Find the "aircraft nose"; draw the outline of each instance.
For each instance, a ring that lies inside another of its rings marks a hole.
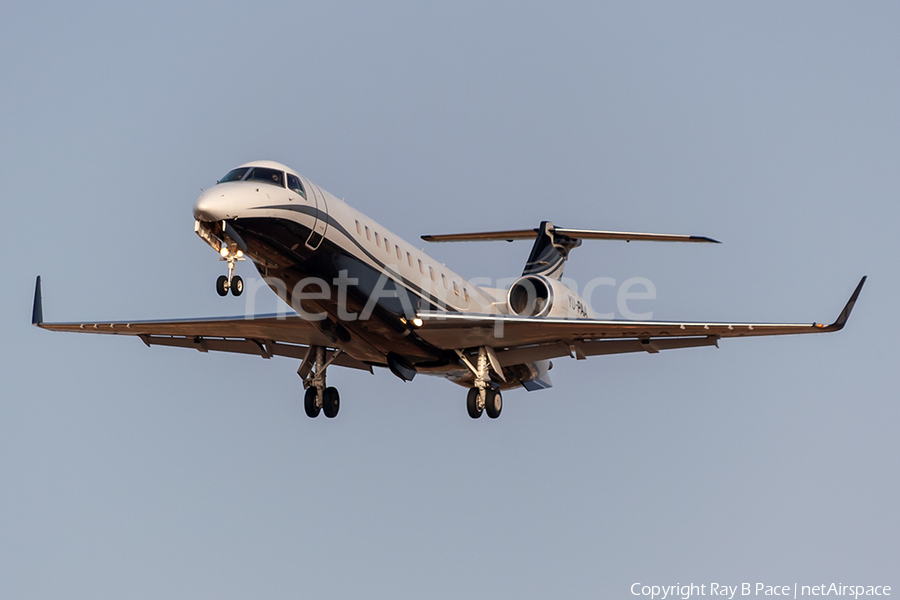
[[[224,194],[218,193],[214,188],[210,188],[202,193],[197,199],[193,208],[193,214],[195,219],[208,222],[226,219],[224,201]]]

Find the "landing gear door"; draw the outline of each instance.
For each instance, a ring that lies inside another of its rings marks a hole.
[[[317,250],[323,239],[327,230],[327,204],[323,193],[315,184],[309,184],[307,188],[316,206],[315,219],[314,225],[306,244],[307,247],[313,250]]]

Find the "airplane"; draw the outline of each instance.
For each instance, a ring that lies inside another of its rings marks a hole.
[[[716,346],[721,338],[836,332],[844,327],[865,282],[864,275],[835,322],[785,324],[641,321],[597,319],[586,301],[560,280],[570,252],[586,240],[719,243],[702,236],[583,230],[558,227],[547,221],[532,229],[421,236],[428,242],[456,242],[534,240],[522,274],[508,289],[495,289],[474,284],[287,166],[273,161],[253,161],[235,168],[200,194],[193,207],[194,231],[227,264],[227,273],[217,278],[216,289],[220,296],[243,294],[243,279],[235,273],[237,262],[249,259],[265,282],[286,305],[282,313],[218,318],[105,322],[47,323],[43,319],[40,275],[36,278],[32,323],[46,330],[136,336],[148,345],[299,359],[306,415],[334,418],[340,410],[340,394],[326,383],[326,373],[331,365],[373,372],[375,367],[387,369],[405,382],[419,374],[441,376],[468,389],[465,406],[470,417],[499,417],[503,408],[502,392],[520,387],[533,391],[550,388],[551,360],[637,352],[657,353],[669,349]]]

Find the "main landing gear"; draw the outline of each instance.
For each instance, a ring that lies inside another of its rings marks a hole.
[[[467,395],[467,410],[470,417],[476,419],[480,417],[482,412],[486,412],[490,418],[495,419],[500,416],[502,409],[502,396],[500,391],[492,388],[484,391],[484,398],[481,397],[481,390],[473,386],[469,391]]]
[[[330,358],[326,361],[324,347],[311,346],[298,371],[298,375],[302,377],[306,391],[304,395],[304,406],[307,416],[311,418],[317,417],[321,410],[327,418],[333,418],[337,416],[340,406],[340,398],[338,390],[333,387],[326,387],[326,368],[342,353],[340,349],[334,351]]]
[[[234,246],[225,246],[223,245],[220,252],[223,260],[227,261],[228,265],[228,274],[219,276],[216,283],[216,289],[218,294],[223,297],[227,295],[229,290],[236,297],[241,295],[243,291],[243,281],[241,277],[235,274],[235,263],[239,260],[244,260],[242,251]]]
[[[475,375],[475,386],[468,391],[466,404],[468,413],[471,418],[476,419],[480,417],[482,412],[486,412],[490,418],[495,419],[500,416],[502,409],[502,396],[500,391],[496,389],[490,379],[490,369],[502,380],[505,381],[500,364],[491,348],[485,346],[478,349],[477,366],[473,365],[462,351],[456,351],[461,360]]]

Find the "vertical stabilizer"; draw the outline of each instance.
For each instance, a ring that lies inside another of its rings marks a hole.
[[[548,221],[543,221],[539,227],[533,247],[526,263],[523,275],[540,275],[558,280],[562,277],[564,266],[570,250],[581,245],[581,240],[556,232],[554,225]]]

